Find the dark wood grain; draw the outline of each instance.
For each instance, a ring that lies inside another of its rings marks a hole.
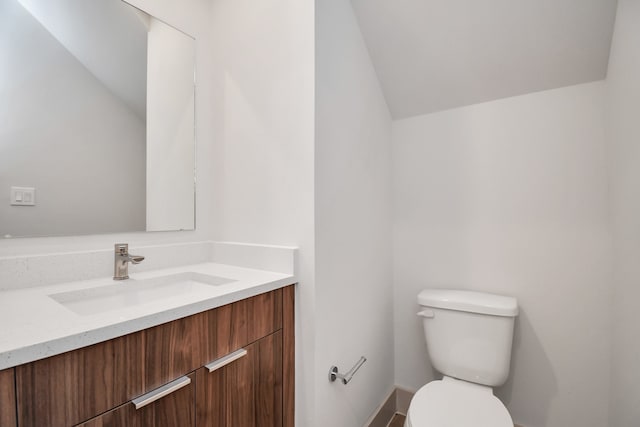
[[[197,413],[196,425],[199,427],[224,427],[226,423],[225,388],[225,373],[223,369],[218,370],[210,373],[206,368],[202,368],[197,371],[197,399],[196,403]]]
[[[205,361],[202,348],[204,336],[208,327],[206,323],[207,318],[206,314],[198,314],[150,328],[145,331],[145,362],[144,366],[145,384],[145,390],[152,390],[202,366]]]
[[[283,427],[283,364],[282,353],[283,335],[281,330],[262,339],[254,344],[257,346],[254,364],[254,373],[256,410],[255,427]]]
[[[142,426],[165,427],[195,427],[196,377],[195,373],[188,375],[192,382],[189,386],[184,387],[139,410],[142,420]]]
[[[246,347],[248,354],[244,357],[223,368],[225,372],[225,394],[226,426],[249,427],[255,427],[255,400],[254,367],[256,354],[257,344],[252,344]]]
[[[261,339],[245,347],[247,355],[211,373],[205,368],[198,370],[197,427],[283,427],[282,376],[282,330],[277,332]]]
[[[192,383],[140,409],[136,410],[132,403],[128,403],[106,413],[96,417],[80,425],[82,427],[195,427],[196,374],[189,374]]]
[[[283,352],[283,427],[294,427],[295,419],[295,293],[296,287],[293,285],[283,289]]]
[[[135,406],[131,403],[127,403],[103,414],[77,425],[77,427],[141,427],[142,421],[136,412]]]
[[[143,333],[137,333],[20,366],[16,368],[18,409],[19,427],[68,426],[74,425],[122,404],[134,397],[143,394]]]
[[[254,374],[254,359],[256,351],[256,343],[245,347],[247,355],[217,370],[210,372],[205,368],[198,370],[197,427],[255,427]]]
[[[278,289],[273,291],[253,297],[248,300],[248,342],[251,343],[274,332],[282,327],[282,289]]]
[[[248,343],[247,326],[247,322],[248,300],[243,300],[227,305],[223,306],[209,312],[208,315],[209,318],[208,325],[215,325],[215,332],[210,332],[209,348],[206,363],[230,353],[243,347]]]
[[[15,384],[15,371],[14,368],[0,371],[0,427],[16,427],[17,425],[16,403]]]

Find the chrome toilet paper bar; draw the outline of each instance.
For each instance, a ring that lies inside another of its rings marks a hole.
[[[340,379],[345,386],[350,382],[354,375],[359,369],[367,360],[363,355],[358,362],[353,366],[351,370],[344,374],[339,373],[337,366],[331,366],[329,373],[329,381],[332,382],[336,381],[336,379]]]

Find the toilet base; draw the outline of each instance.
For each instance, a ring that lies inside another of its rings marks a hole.
[[[446,377],[442,380],[431,382],[421,388],[415,395],[410,405],[404,427],[513,427],[513,422],[506,408],[499,399],[494,396],[490,387]]]

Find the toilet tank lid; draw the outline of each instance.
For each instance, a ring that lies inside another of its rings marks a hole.
[[[518,307],[517,300],[512,297],[498,295],[480,292],[457,290],[431,289],[424,289],[418,296],[418,301],[419,305],[429,307],[462,311],[481,314],[510,317],[514,317],[518,315]]]

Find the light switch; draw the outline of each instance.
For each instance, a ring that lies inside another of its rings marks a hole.
[[[31,187],[11,187],[11,193],[10,204],[13,206],[35,206],[35,188]]]

